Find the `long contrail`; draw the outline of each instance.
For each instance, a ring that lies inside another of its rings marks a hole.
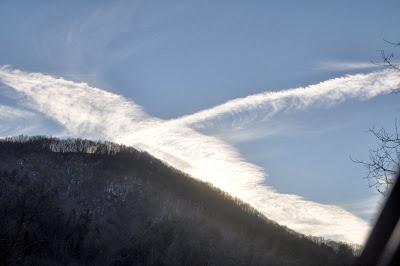
[[[374,72],[367,74],[359,74],[346,76],[332,79],[313,85],[291,89],[273,92],[266,92],[252,95],[242,98],[231,100],[223,104],[189,115],[178,118],[173,121],[176,123],[195,126],[214,119],[220,119],[225,116],[239,116],[244,112],[253,112],[258,113],[258,117],[262,119],[282,110],[293,109],[303,109],[311,105],[330,105],[339,103],[345,100],[356,98],[364,100],[372,98],[378,95],[387,94],[400,90],[400,75],[399,71],[388,69],[381,71]]]
[[[332,239],[358,243],[363,242],[369,228],[365,221],[336,206],[321,204],[305,200],[299,196],[278,193],[272,188],[265,185],[265,175],[263,169],[245,161],[236,149],[218,138],[200,133],[191,127],[208,120],[246,110],[256,111],[268,115],[287,108],[304,108],[312,104],[333,104],[349,98],[359,98],[366,99],[382,94],[389,93],[398,89],[400,77],[391,71],[384,71],[363,75],[355,75],[323,82],[313,86],[280,92],[259,94],[241,99],[234,100],[219,106],[189,116],[167,121],[148,116],[137,104],[122,97],[90,86],[84,83],[77,83],[38,73],[28,73],[3,67],[0,71],[0,80],[17,91],[27,96],[26,105],[63,125],[71,135],[96,139],[100,138],[122,143],[146,150],[171,165],[186,172],[196,178],[206,181],[243,200],[259,210],[269,218],[307,235],[320,236]]]

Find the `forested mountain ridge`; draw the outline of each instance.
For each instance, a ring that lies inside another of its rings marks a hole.
[[[0,232],[0,264],[5,265],[216,265],[349,265],[354,258],[351,248],[343,244],[319,242],[292,231],[269,220],[253,208],[208,184],[199,181],[167,165],[145,152],[138,151],[133,148],[106,142],[95,142],[78,139],[61,140],[43,137],[18,137],[0,140]]]

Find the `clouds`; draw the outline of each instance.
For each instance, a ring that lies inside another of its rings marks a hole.
[[[23,109],[0,104],[0,134],[3,136],[19,133],[17,134],[27,134],[31,133],[36,129],[42,125],[41,123],[42,121],[40,117],[36,113]]]
[[[373,197],[356,201],[349,202],[339,203],[340,206],[352,212],[357,214],[361,217],[365,217],[365,219],[370,219],[372,223],[375,222],[376,217],[380,213],[384,198],[383,199],[381,195],[377,194],[373,196]]]
[[[17,119],[22,118],[31,117],[35,115],[31,112],[17,108],[4,105],[0,105],[0,119],[9,120]]]
[[[59,78],[59,80],[50,76],[36,73],[29,74],[16,70],[2,68],[0,73],[2,82],[13,88],[18,92],[28,97],[25,104],[31,108],[40,112],[57,121],[68,129],[70,133],[76,136],[86,133],[85,137],[92,137],[103,138],[112,135],[116,135],[120,132],[125,130],[125,124],[135,125],[139,128],[141,123],[147,119],[147,115],[142,111],[140,106],[134,104],[117,95],[95,88],[91,88],[84,83],[76,83]],[[102,122],[107,121],[107,124]]]
[[[359,99],[366,100],[378,95],[387,94],[399,90],[400,82],[398,71],[390,70],[385,70],[366,74],[350,75],[329,80],[313,85],[292,89],[274,92],[266,92],[232,100],[212,108],[190,115],[184,116],[175,120],[175,122],[188,125],[193,125],[199,127],[211,120],[222,120],[224,116],[230,116],[234,119],[243,119],[242,116],[252,116],[251,120],[258,119],[263,120],[276,113],[282,111],[300,110],[308,107],[312,105],[329,106],[350,99]]]
[[[355,70],[370,69],[379,68],[383,65],[379,65],[372,62],[368,62],[350,61],[338,61],[330,60],[332,61],[327,61],[322,63],[317,66],[317,69],[323,70],[336,71],[346,71]]]
[[[306,234],[359,243],[363,241],[369,228],[366,222],[346,211],[336,206],[321,204],[305,200],[299,196],[279,193],[269,186],[265,186],[265,174],[263,169],[246,161],[234,147],[217,137],[201,133],[196,129],[207,127],[211,121],[233,121],[235,125],[239,126],[248,119],[252,121],[265,119],[278,112],[303,109],[313,105],[330,105],[351,98],[367,99],[382,94],[386,94],[398,89],[400,79],[398,74],[389,70],[363,75],[355,75],[334,79],[304,88],[299,88],[277,92],[267,92],[233,100],[213,108],[172,120],[163,120],[148,116],[138,104],[121,96],[82,83],[78,83],[38,73],[28,73],[3,67],[0,71],[0,81],[26,97],[22,103],[62,125],[71,135],[95,139],[105,139],[133,146],[147,151],[171,165],[184,171],[199,179],[209,182],[249,203],[270,218],[293,229]]]

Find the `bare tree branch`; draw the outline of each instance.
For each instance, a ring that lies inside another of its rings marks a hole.
[[[388,132],[385,128],[376,129],[375,127],[369,130],[374,137],[378,140],[378,147],[370,150],[370,156],[368,161],[350,159],[353,161],[361,164],[365,166],[368,172],[366,178],[368,181],[370,187],[375,187],[380,194],[385,194],[389,187],[393,184],[395,175],[397,170],[400,166],[400,138],[397,124],[397,120],[395,123],[395,128],[393,133]]]
[[[380,194],[385,194],[393,183],[395,174],[400,168],[400,136],[397,119],[392,133],[383,128],[378,129],[374,127],[369,130],[372,135],[377,139],[378,144],[376,148],[370,150],[369,161],[358,160],[350,159],[354,162],[364,165],[366,168],[368,173],[366,177],[370,187],[375,187]],[[385,50],[381,50],[380,53],[382,59],[382,63],[378,65],[381,65],[400,71],[400,65],[394,62],[395,56],[394,52],[387,53]],[[400,42],[395,42],[384,39],[383,40],[387,43],[396,48],[400,48]]]

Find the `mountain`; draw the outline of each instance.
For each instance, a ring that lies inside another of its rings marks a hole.
[[[53,138],[20,136],[0,140],[0,263],[4,265],[349,265],[354,258],[352,248],[342,243],[318,241],[297,233],[272,221],[247,204],[208,184],[197,180],[167,165],[147,153],[128,147],[107,142],[96,142],[79,139],[62,140]]]

